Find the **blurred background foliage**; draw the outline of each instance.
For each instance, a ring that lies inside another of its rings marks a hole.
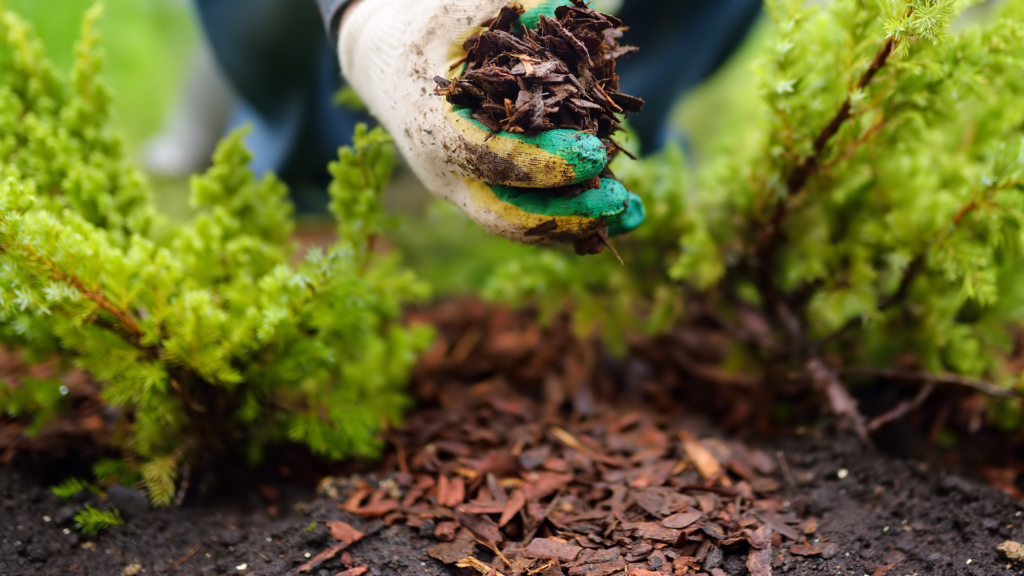
[[[182,78],[190,62],[189,57],[199,36],[186,0],[106,0],[99,28],[106,57],[103,78],[114,93],[116,105],[113,111],[117,124],[131,149],[138,150],[143,142],[159,130],[169,109],[177,99]],[[44,44],[48,56],[64,75],[68,73],[74,60],[74,45],[79,38],[83,16],[96,0],[6,0],[7,7],[31,24]]]

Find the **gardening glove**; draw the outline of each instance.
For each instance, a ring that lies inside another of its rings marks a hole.
[[[534,137],[502,132],[488,138],[490,131],[472,117],[468,109],[457,109],[434,93],[434,77],[451,78],[465,54],[464,40],[485,30],[479,24],[495,16],[510,0],[362,0],[348,9],[341,24],[338,48],[343,74],[374,115],[392,135],[409,165],[430,191],[454,203],[487,231],[519,243],[538,244],[553,240],[570,241],[588,238],[608,227],[611,235],[629,232],[644,222],[643,202],[615,179],[601,178],[599,187],[570,198],[550,196],[536,189],[570,186],[592,180],[603,172],[609,160],[603,143],[593,134],[568,130],[551,130]],[[520,0],[526,10],[519,23],[535,28],[541,15],[552,16],[557,7],[570,4],[567,0]]]

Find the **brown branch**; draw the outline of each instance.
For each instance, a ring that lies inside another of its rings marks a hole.
[[[56,278],[67,283],[78,290],[102,309],[116,318],[122,325],[128,331],[137,338],[143,337],[143,333],[138,324],[131,315],[117,307],[103,296],[102,292],[90,290],[77,278],[64,275],[58,271],[54,270]]]
[[[862,440],[869,443],[868,429],[863,416],[859,411],[857,401],[852,397],[835,372],[826,366],[823,361],[818,358],[813,358],[806,363],[806,368],[815,386],[825,394],[828,399],[830,407],[834,415],[846,421],[857,433]]]
[[[982,207],[982,203],[975,197],[958,212],[952,220],[953,228],[958,228],[966,217],[978,209]],[[988,197],[997,192],[1012,188],[1024,186],[1024,180],[1014,180],[1003,184],[986,189],[980,195]]]
[[[197,543],[182,557],[169,566],[164,572],[171,572],[175,570],[190,559],[199,551],[201,547],[201,543]]]
[[[871,420],[868,425],[869,431],[875,431],[890,422],[894,421],[919,408],[935,390],[936,386],[936,382],[928,382],[911,401],[905,401],[901,402],[895,407],[889,411]]]
[[[952,374],[936,374],[927,372],[907,371],[887,369],[863,368],[845,368],[840,370],[841,374],[846,374],[927,383],[933,383],[937,385],[953,385],[971,389],[993,397],[1004,398],[1019,398],[1024,399],[1024,393],[1014,389],[1003,389],[989,382],[960,375]]]
[[[850,159],[860,147],[867,143],[875,134],[883,129],[887,124],[888,119],[883,117],[867,130],[856,140],[850,144],[844,152],[834,159],[822,166],[823,170],[827,171],[841,162]]]
[[[957,213],[953,219],[953,226],[958,227],[965,218],[978,207],[978,203],[976,200],[972,200],[971,202],[966,205]]]
[[[820,167],[823,154],[828,144],[837,133],[844,123],[852,117],[852,96],[848,94],[842,105],[826,127],[819,134],[815,139],[812,154],[799,163],[787,179],[787,196],[797,195],[804,187],[808,179],[816,173]],[[894,37],[889,37],[874,57],[871,64],[856,84],[856,89],[861,90],[869,84],[887,63],[889,58],[895,50],[895,41]],[[777,204],[771,220],[770,230],[776,230],[787,212],[786,204],[784,199]]]

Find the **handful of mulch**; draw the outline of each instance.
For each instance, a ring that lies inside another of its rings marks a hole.
[[[488,31],[465,41],[467,72],[452,82],[436,77],[436,94],[445,96],[452,104],[473,110],[473,117],[495,133],[502,131],[531,135],[557,128],[587,131],[613,144],[611,133],[623,128],[614,115],[630,112],[639,112],[643,105],[642,99],[618,91],[618,76],[615,72],[615,59],[637,51],[636,47],[617,44],[625,30],[621,19],[591,9],[583,0],[573,0],[573,6],[561,6],[555,12],[556,18],[542,16],[538,30],[524,30],[518,23],[524,9],[518,3],[504,7],[494,19],[487,23]]]
[[[531,135],[558,128],[589,132],[610,143],[616,150],[622,150],[611,139],[612,133],[623,128],[614,114],[640,111],[644,100],[619,92],[616,59],[636,51],[635,47],[618,45],[625,29],[619,19],[590,9],[583,0],[573,0],[573,6],[558,7],[555,18],[541,16],[537,30],[525,30],[517,23],[524,10],[518,3],[507,6],[492,20],[484,24],[490,29],[480,35],[471,37],[464,43],[466,70],[461,77],[451,81],[438,77],[436,93],[445,96],[450,104],[472,108],[474,117],[494,133],[502,131]]]
[[[445,97],[450,104],[470,108],[475,118],[495,134],[502,131],[530,136],[552,129],[567,129],[592,133],[604,142],[610,157],[621,151],[632,157],[611,136],[623,127],[615,115],[641,111],[643,100],[620,92],[616,64],[618,58],[637,51],[636,47],[618,44],[625,30],[620,19],[590,9],[583,0],[573,0],[573,6],[558,7],[555,18],[541,16],[537,30],[527,30],[517,23],[524,10],[517,2],[503,8],[495,18],[484,23],[488,31],[470,38],[464,43],[466,69],[461,77],[450,81],[437,76],[435,93]],[[607,232],[577,242],[577,253],[600,253],[607,244]],[[570,197],[599,186],[599,178],[567,189],[547,189],[548,194]]]

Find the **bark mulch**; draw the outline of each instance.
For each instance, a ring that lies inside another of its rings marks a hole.
[[[726,548],[744,552],[752,575],[769,575],[773,549],[815,536],[815,523],[799,516],[779,493],[778,460],[766,452],[716,437],[699,438],[686,428],[685,421],[634,411],[601,410],[586,418],[547,408],[494,381],[447,391],[437,409],[418,411],[394,437],[399,470],[389,483],[375,486],[362,482],[339,491],[345,511],[364,517],[382,518],[386,526],[400,522],[431,533],[442,542],[430,550],[431,556],[446,563],[475,569],[483,574],[603,576],[625,572],[638,576],[697,573],[705,563],[717,567]],[[473,552],[478,543],[493,551],[487,558],[478,558]]]
[[[471,108],[474,117],[494,133],[505,131],[533,136],[555,128],[589,132],[608,142],[613,151],[620,149],[611,139],[612,132],[624,129],[615,114],[641,111],[643,99],[618,92],[619,78],[616,72],[616,59],[638,51],[636,47],[619,45],[624,29],[622,22],[613,16],[602,14],[590,8],[581,0],[574,0],[574,5],[558,7],[555,18],[541,16],[537,30],[526,30],[517,22],[524,11],[518,3],[504,7],[496,18],[484,24],[489,29],[466,40],[465,70],[455,79],[436,78],[436,93],[445,97],[450,104]]]

